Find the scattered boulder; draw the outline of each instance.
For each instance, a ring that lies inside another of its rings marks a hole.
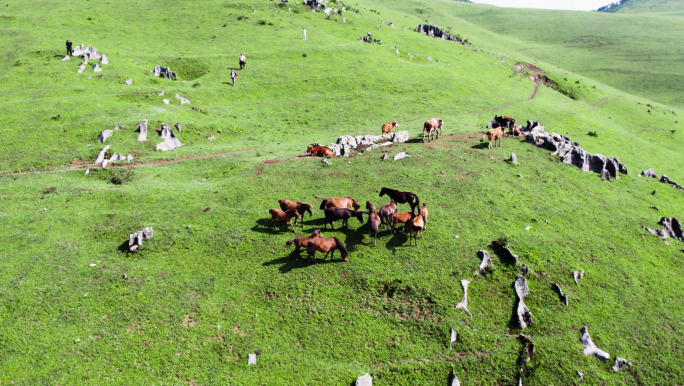
[[[114,153],[110,158],[111,159],[107,160],[106,159],[107,163],[122,161],[126,161],[129,162],[133,160],[133,158],[130,154],[127,156],[119,155],[118,153]]]
[[[523,334],[518,335],[518,339],[520,339],[524,346],[526,357],[524,357],[524,361],[527,362],[531,359],[535,352],[535,346],[534,344],[529,337]]]
[[[379,136],[371,135],[364,135],[355,137],[350,135],[344,135],[339,137],[336,143],[326,147],[330,148],[335,156],[342,156],[349,157],[360,146],[366,146],[364,151],[370,151],[378,147],[389,146],[398,143],[402,143],[408,140],[410,135],[408,131],[398,131],[400,132],[388,133]]]
[[[79,45],[81,46],[76,46],[73,51],[72,55],[75,56],[81,56],[86,57],[92,59],[99,59],[102,57],[101,56],[96,48],[89,46],[87,47],[83,44]]]
[[[164,96],[164,90],[163,90],[157,95],[160,96]]]
[[[580,331],[582,334],[580,341],[585,348],[584,353],[585,356],[592,355],[596,357],[603,362],[610,358],[610,354],[606,352],[597,348],[589,334],[586,326],[582,327]]]
[[[568,299],[567,295],[565,295],[559,285],[553,282],[552,287],[559,295],[561,301],[565,303],[566,307],[568,307]]]
[[[583,381],[584,379],[584,373],[582,371],[578,370],[577,369],[577,373],[580,381]]]
[[[164,141],[160,143],[156,146],[156,150],[160,150],[165,151],[173,149],[185,145],[180,142],[170,127],[164,123],[161,124],[162,129],[161,133],[161,137]]]
[[[492,267],[492,261],[490,256],[488,252],[483,250],[481,250],[477,252],[477,256],[482,260],[479,268],[475,273],[476,275],[480,275],[485,277],[486,278],[487,276],[486,267]]]
[[[583,270],[581,271],[574,271],[573,274],[574,280],[576,285],[578,285],[578,281],[582,279],[584,276],[584,272]]]
[[[182,134],[181,125],[180,123],[177,123],[173,126],[177,129],[178,133],[178,134]]]
[[[564,163],[577,165],[582,171],[589,171],[599,173],[604,179],[619,178],[620,173],[625,174],[628,170],[616,157],[608,158],[600,154],[591,154],[585,151],[578,143],[571,140],[566,136],[554,133],[548,133],[543,126],[537,126],[526,134],[526,141],[543,148],[553,151],[552,155],[558,155]]]
[[[104,131],[100,133],[98,140],[99,143],[103,143],[105,142],[107,138],[111,137],[113,134],[113,130],[104,130]]]
[[[457,341],[457,338],[458,336],[455,330],[453,329],[454,328],[450,329],[450,349],[454,348],[452,347],[453,343]]]
[[[517,164],[518,163],[517,159],[517,155],[514,153],[512,153],[510,158],[510,162],[513,164]]]
[[[248,354],[248,365],[256,365],[257,363],[257,358],[256,354]]]
[[[104,147],[99,154],[95,162],[95,164],[101,164],[104,160],[105,155],[106,151],[110,148],[110,145],[108,145]]]
[[[123,125],[119,124],[116,125],[114,130],[123,130],[126,128]]]
[[[211,136],[207,138],[208,140],[213,141],[215,140],[215,137],[213,136]]]
[[[164,67],[159,65],[155,65],[154,69],[149,71],[155,76],[158,77],[164,77],[168,79],[173,80],[177,79],[177,74],[167,67],[167,68]]]
[[[84,69],[85,71],[86,66],[83,64],[81,64],[78,69],[77,72],[78,73],[83,73]]]
[[[101,72],[103,71],[101,67],[96,63],[94,63],[92,67],[94,72]]]
[[[167,99],[163,99],[163,103],[167,105],[171,102]]]
[[[101,60],[101,64],[107,64],[109,63],[107,57],[103,54],[102,53],[100,60]]]
[[[443,40],[453,41],[467,45],[467,41],[465,41],[456,36],[449,34],[432,25],[422,24],[416,28],[416,32],[418,32],[427,35],[427,36],[439,38]]]
[[[183,97],[182,98],[179,94],[175,94],[175,97],[180,100],[181,104],[182,105],[187,104],[191,104],[191,102],[187,99]]]
[[[405,152],[401,152],[394,156],[394,161],[402,159],[409,157],[409,158],[412,157]]]
[[[678,189],[683,190],[684,190],[684,187],[672,181],[664,174],[661,177],[660,182],[669,184]]]
[[[202,110],[194,106],[192,106],[192,109],[198,112],[202,112]]]
[[[524,277],[518,277],[514,284],[515,291],[518,298],[517,314],[518,318],[518,324],[520,329],[523,329],[532,325],[533,321],[530,310],[524,303],[524,298],[530,294],[526,278]]]
[[[67,55],[61,60],[63,61],[70,60],[70,56],[68,55]]]
[[[354,385],[357,386],[372,386],[372,379],[370,375],[368,374],[366,374],[357,378]]]
[[[658,224],[663,226],[663,229],[652,229],[647,227],[643,227],[643,229],[650,233],[659,237],[663,240],[671,237],[677,240],[684,242],[684,233],[682,227],[682,225],[677,218],[662,217]]]
[[[132,79],[129,79],[124,82],[126,85],[132,85],[133,82]]]
[[[140,231],[130,235],[129,238],[129,251],[133,253],[137,252],[139,248],[143,243],[145,241],[153,237],[154,236],[152,227],[148,227]]]
[[[652,168],[645,170],[639,175],[642,176],[650,178],[658,178],[656,173],[654,169]]]
[[[452,368],[452,371],[449,378],[448,383],[449,386],[461,386],[460,382],[456,375],[454,370]]]
[[[381,160],[383,160],[383,161],[387,159],[388,158],[387,154],[383,154],[383,157],[382,155]]]
[[[620,371],[625,367],[629,367],[633,366],[633,364],[622,358],[618,357],[616,357],[615,364],[612,369],[616,372]]]
[[[470,281],[466,280],[461,280],[461,285],[463,289],[464,293],[464,297],[463,298],[455,307],[456,311],[458,309],[463,309],[471,318],[472,319],[473,317],[471,313],[468,309],[467,306],[468,302],[467,295],[467,291]]]
[[[149,120],[145,119],[142,121],[138,122],[137,127],[138,125],[139,131],[139,136],[137,140],[138,142],[147,140],[147,127],[148,121]]]

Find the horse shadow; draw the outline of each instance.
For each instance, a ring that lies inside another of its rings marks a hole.
[[[283,231],[282,226],[283,226],[281,221],[277,221],[277,225],[278,229],[274,229],[271,220],[265,218],[256,221],[257,225],[253,226],[251,230],[256,232],[270,234],[281,234],[284,232],[292,232],[292,228],[290,227],[289,223],[286,223],[287,229],[286,227]],[[295,230],[302,231],[301,225],[295,225]],[[296,233],[292,233],[293,235]]]
[[[287,256],[280,257],[262,264],[264,266],[280,265],[279,270],[280,273],[284,274],[288,273],[294,269],[306,268],[315,265],[345,262],[341,259],[339,259],[339,251],[336,251],[338,258],[332,260],[329,258],[323,261],[320,257],[315,259],[316,260],[306,257],[306,249],[302,248],[302,257],[299,256],[294,250]]]
[[[471,148],[474,149],[488,149],[489,145],[489,143],[488,142],[484,142],[472,146]],[[491,145],[494,146],[494,144]]]
[[[499,259],[502,264],[509,266],[516,266],[516,261],[505,249],[493,242],[489,246],[493,252]]]
[[[386,234],[388,234],[392,236],[390,240],[386,243],[385,247],[390,250],[394,250],[398,247],[407,247],[408,243],[409,235],[398,229],[396,233],[392,233],[389,229]],[[380,239],[380,233],[379,236]]]
[[[416,137],[412,138],[409,139],[403,143],[422,143],[424,142],[422,138]]]

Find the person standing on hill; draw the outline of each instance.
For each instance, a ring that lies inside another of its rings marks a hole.
[[[72,56],[73,54],[73,45],[71,41],[69,40],[66,41],[67,56]]]
[[[303,40],[306,40],[306,29],[304,29],[303,28],[302,33]]]
[[[244,68],[246,64],[246,57],[241,52],[239,59],[239,63],[241,71]]]
[[[231,75],[230,75],[232,80],[232,84],[234,87],[235,83],[235,79],[238,75],[237,74],[234,70],[235,69],[231,69]]]

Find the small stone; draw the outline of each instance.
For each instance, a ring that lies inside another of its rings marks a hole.
[[[133,83],[132,79],[129,79],[124,82],[126,85],[132,85]]]
[[[319,199],[323,197],[322,196],[318,195],[317,195],[314,197]]]
[[[261,355],[262,351],[260,350],[255,350],[255,354],[258,356]]]
[[[429,245],[428,248],[431,249],[435,248],[435,246],[433,245]]]
[[[520,174],[517,174],[517,177],[522,178],[524,177]]]
[[[524,230],[529,231],[531,228],[531,226],[528,226],[524,227]]]
[[[517,161],[517,155],[514,153],[511,154],[510,162],[514,164],[515,164],[519,163]]]
[[[80,339],[77,339],[73,342],[76,343],[77,343],[81,341]]]
[[[97,265],[95,263],[91,263],[90,266],[91,267],[93,267]]]
[[[211,209],[212,208],[208,207],[204,209],[204,212],[207,212],[211,210]]]
[[[167,105],[169,105],[170,101],[167,99],[163,99],[163,103]]]
[[[122,279],[127,280],[128,280],[128,278],[127,274],[124,273],[122,276]]]
[[[583,381],[584,379],[584,373],[582,371],[578,370],[577,369],[577,373],[580,381]]]
[[[257,363],[257,358],[255,354],[248,354],[248,365],[256,365]]]

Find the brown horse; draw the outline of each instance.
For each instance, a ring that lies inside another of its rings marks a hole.
[[[428,210],[426,206],[428,204],[425,202],[424,201],[422,209],[422,213],[424,220],[425,224],[423,229],[426,229],[428,220]]]
[[[330,198],[323,200],[320,206],[320,209],[323,210],[327,208],[333,208],[331,207],[340,208],[353,208],[358,211],[360,209],[360,205],[351,197],[348,196],[343,198]]]
[[[515,127],[515,119],[512,118],[507,116],[495,116],[494,121],[501,127],[504,132],[503,128],[508,128],[509,132],[509,135],[513,135],[513,134]]]
[[[292,217],[301,218],[299,214],[295,209],[291,209],[286,211],[282,211],[278,209],[274,208],[269,210],[272,217],[271,219],[274,229],[277,229],[276,225],[276,221],[279,220],[283,222],[282,231],[285,227],[288,222],[291,226],[295,234],[296,232],[291,221]]]
[[[434,132],[437,140],[439,135],[443,135],[443,121],[437,118],[432,118],[434,119],[429,120],[424,123],[423,134],[423,141],[424,143],[426,132],[428,135],[428,141],[429,143]]]
[[[418,210],[419,214],[411,219],[406,223],[405,228],[409,233],[409,243],[411,246],[411,237],[413,237],[415,241],[415,245],[417,246],[417,236],[419,232],[423,239],[422,229],[423,231],[425,224],[425,219],[422,212],[422,210],[419,206]]]
[[[368,221],[370,234],[373,239],[373,243],[375,247],[377,243],[378,229],[381,223],[380,216],[376,213],[376,209],[371,201],[367,201],[366,207],[369,211],[369,219]]]
[[[320,145],[316,143],[315,143],[310,146],[307,149],[305,154],[309,154],[312,156],[328,157],[332,157],[334,156],[334,152],[329,148]]]
[[[493,148],[492,143],[493,140],[496,147],[496,142],[498,139],[499,145],[497,146],[501,147],[501,138],[502,138],[504,134],[503,127],[497,127],[499,128],[492,129],[487,132],[479,142],[483,142],[484,138],[488,138],[489,142],[488,149],[492,149]]]
[[[415,194],[410,192],[403,192],[385,187],[383,187],[380,192],[379,196],[381,197],[387,195],[398,204],[408,203],[411,207],[411,212],[413,213],[416,206],[420,205],[419,197]]]
[[[327,229],[327,224],[330,223],[333,230],[334,230],[334,221],[339,219],[343,220],[342,226],[348,226],[348,222],[351,217],[355,217],[361,222],[363,222],[362,217],[362,213],[357,210],[351,210],[347,208],[328,208],[324,210],[325,218],[325,225],[324,229]]]
[[[409,212],[405,212],[407,213],[396,213],[392,215],[391,224],[391,231],[392,233],[396,233],[396,229],[395,228],[398,223],[403,223],[405,224],[410,221],[413,217],[413,213]],[[420,211],[420,206],[419,209]]]
[[[332,254],[330,258],[332,262],[335,250],[339,250],[341,254],[341,258],[345,261],[349,260],[348,259],[348,252],[346,247],[338,238],[333,237],[331,238],[322,238],[314,239],[308,242],[307,247],[307,252],[310,258],[313,258],[316,263],[315,254],[317,252],[325,252],[326,254],[323,260],[325,261],[329,253]]]
[[[310,217],[312,217],[312,212],[313,206],[309,204],[301,202],[297,202],[285,199],[278,201],[281,208],[281,210],[285,211],[291,209],[296,209],[302,218],[301,220],[302,228],[304,228],[303,219],[306,212],[310,213]],[[294,225],[298,221],[295,218]]]
[[[384,224],[389,228],[391,223],[391,218],[397,211],[397,206],[395,200],[390,200],[390,203],[381,207],[379,214],[381,221],[381,225]]]
[[[382,134],[391,133],[394,128],[399,126],[397,122],[395,120],[394,122],[390,122],[382,125]]]
[[[287,241],[286,244],[288,246],[294,244],[295,246],[295,253],[300,254],[300,247],[307,247],[309,241],[322,237],[322,233],[321,233],[320,229],[316,229],[310,236],[302,237],[298,237],[292,240]]]

